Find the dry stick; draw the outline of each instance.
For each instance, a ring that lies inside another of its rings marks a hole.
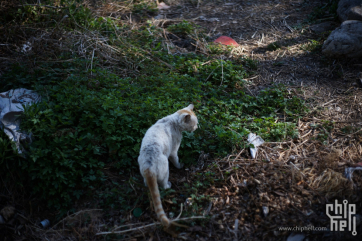
[[[246,78],[243,80],[251,80],[256,78],[260,76],[258,75],[255,76],[250,78]]]
[[[92,57],[91,62],[91,69],[90,67],[91,71],[91,77],[93,72],[92,70],[92,67],[94,56],[95,49],[93,49]]]
[[[299,138],[301,139],[305,137],[311,133],[313,131],[311,130],[304,135]]]
[[[267,152],[261,148],[259,148],[266,156],[267,159],[270,163],[271,161],[271,160],[267,154]]]
[[[138,225],[141,223],[136,223],[132,224],[129,224],[123,225],[116,227],[113,231],[117,230],[121,228],[131,226]]]
[[[175,218],[178,219],[179,219],[182,213],[183,209],[183,205],[181,202],[181,207],[180,210],[181,208],[179,215]]]
[[[206,82],[214,72],[216,70],[214,69],[205,80],[204,82]]]
[[[222,60],[220,60],[222,69],[222,80],[220,86],[222,85],[223,81],[223,65]]]
[[[300,170],[294,163],[290,162],[290,164],[291,164],[305,177],[306,177],[305,174],[300,171]]]
[[[241,154],[245,149],[246,148],[243,148],[234,159],[235,160],[237,160]]]
[[[346,136],[351,137],[353,136],[351,135],[354,135],[362,130],[362,127],[361,129],[349,135]]]
[[[256,97],[250,90],[245,84],[245,88],[249,91],[249,93],[255,97]]]
[[[113,234],[117,234],[124,233],[132,231],[139,230],[142,228],[150,227],[155,226],[162,223],[158,222],[155,222],[157,223],[149,224],[147,225],[134,228],[122,231],[114,232],[102,232],[94,234],[96,235],[102,235]],[[180,221],[184,221],[194,219],[202,219],[206,217],[202,216],[191,216],[193,217],[185,218],[184,218],[172,220],[173,222]]]
[[[217,166],[219,170],[223,180],[224,180],[224,177],[221,170],[219,165],[217,163]]]
[[[321,105],[321,107],[322,107],[336,100],[334,99],[331,100]]]

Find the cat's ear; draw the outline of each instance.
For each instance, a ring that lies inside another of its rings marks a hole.
[[[189,123],[191,120],[191,115],[187,114],[186,116],[185,114],[184,121],[185,123]]]
[[[191,104],[187,107],[186,108],[186,109],[193,110],[194,106],[195,105]]]

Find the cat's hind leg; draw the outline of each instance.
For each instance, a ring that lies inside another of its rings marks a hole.
[[[158,180],[159,186],[165,189],[171,188],[171,183],[167,180],[169,180],[169,169],[168,160],[166,156],[162,155],[160,158],[160,162],[158,166]]]

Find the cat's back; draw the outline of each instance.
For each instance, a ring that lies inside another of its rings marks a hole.
[[[169,142],[172,137],[175,133],[172,133],[175,128],[174,129],[175,121],[175,117],[176,119],[175,113],[171,115],[167,116],[159,120],[147,130],[144,137],[142,141],[141,150],[147,145],[148,146],[151,144],[163,144]]]

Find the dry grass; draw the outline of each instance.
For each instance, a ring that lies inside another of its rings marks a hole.
[[[281,83],[287,84],[291,95],[297,95],[306,100],[312,111],[298,120],[299,138],[283,142],[265,143],[259,149],[257,158],[252,160],[247,150],[237,150],[229,156],[216,160],[211,160],[205,155],[201,156],[197,164],[185,172],[170,174],[178,196],[184,192],[182,183],[195,184],[198,180],[198,174],[215,173],[214,179],[219,179],[210,186],[201,186],[198,195],[209,195],[209,201],[200,202],[198,212],[210,216],[202,225],[197,222],[180,234],[180,239],[188,240],[283,240],[290,233],[279,231],[278,227],[311,225],[325,227],[329,225],[329,220],[325,214],[325,205],[335,199],[347,199],[351,203],[361,203],[362,178],[359,171],[355,173],[353,179],[354,185],[344,177],[344,168],[356,166],[362,156],[362,111],[362,90],[353,84],[361,66],[360,60],[329,60],[318,54],[311,54],[302,48],[314,34],[307,28],[291,28],[300,24],[310,9],[302,7],[302,1],[280,1],[272,4],[262,0],[233,5],[212,1],[179,2],[169,0],[168,4],[175,7],[162,11],[173,18],[157,20],[151,19],[154,25],[163,28],[186,19],[205,27],[211,38],[215,38],[221,34],[231,35],[241,46],[233,49],[229,55],[219,58],[234,58],[247,57],[260,62],[256,74],[248,80],[248,90],[255,95],[270,84]],[[0,47],[0,73],[4,73],[12,63],[27,63],[31,66],[35,55],[38,62],[57,61],[56,55],[66,50],[92,61],[96,56],[99,64],[110,67],[121,76],[136,76],[139,62],[125,57],[124,49],[117,47],[117,42],[132,47],[127,41],[127,31],[117,32],[117,41],[112,43],[99,32],[86,30],[69,32],[57,29],[39,29],[30,37],[27,33],[36,26],[30,24],[25,26],[14,26],[17,38],[3,38]],[[155,227],[153,214],[148,208],[141,219],[135,219],[130,212],[107,212],[99,210],[84,210],[80,205],[78,212],[68,216],[45,232],[37,226],[41,217],[27,217],[23,208],[16,207],[18,216],[12,217],[13,225],[3,229],[8,234],[17,230],[19,237],[46,240],[104,240],[96,233],[105,232],[109,228],[117,229],[120,217],[125,221],[124,229],[129,227],[131,232],[117,238],[124,240],[172,240],[170,236]],[[124,4],[109,0],[97,5],[87,2],[97,16],[119,18],[120,23],[135,29],[143,25],[130,15],[132,0]],[[172,54],[182,54],[191,50],[176,46],[165,28],[162,45]],[[193,52],[208,54],[210,44],[195,32]],[[325,237],[320,233],[309,233],[308,240],[339,240],[341,233]],[[167,65],[145,50],[137,53],[142,57]],[[283,47],[271,52],[267,46],[277,41],[285,42]],[[21,54],[19,50],[25,42],[31,42],[32,50],[26,54]],[[173,205],[168,196],[164,201],[165,211],[169,213]],[[202,16],[220,19],[214,22],[203,21],[198,18]],[[145,190],[140,187],[132,187],[135,191],[132,198]],[[1,6],[4,10],[12,4],[4,1]],[[361,205],[356,208],[361,214]],[[70,58],[61,61],[74,61]],[[182,8],[176,9],[177,4]]]

